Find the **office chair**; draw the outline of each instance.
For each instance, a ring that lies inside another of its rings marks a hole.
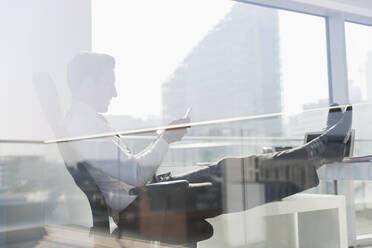
[[[213,234],[213,228],[205,219],[215,216],[213,209],[209,208],[210,204],[214,199],[219,192],[216,192],[210,183],[191,184],[184,180],[179,181],[161,182],[150,184],[132,189],[130,193],[137,196],[140,200],[141,204],[140,209],[142,217],[141,220],[141,228],[137,230],[123,227],[117,229],[113,232],[117,237],[126,236],[133,236],[142,239],[156,240],[168,243],[184,243],[191,247],[196,247],[197,242],[210,238]],[[76,153],[68,143],[58,143],[58,148],[64,160],[65,165],[75,183],[85,195],[88,199],[92,214],[93,220],[93,227],[90,228],[91,233],[97,233],[110,234],[109,215],[109,211],[103,195],[93,178],[91,173],[101,173],[87,162],[79,162]],[[58,137],[63,137],[63,128],[58,125],[62,115],[61,109],[59,104],[57,91],[51,77],[45,73],[34,78],[34,87],[38,95],[43,111],[48,122],[54,133]],[[157,230],[160,222],[164,220],[166,216],[165,230]],[[171,228],[177,225],[181,225],[180,220],[185,225],[177,229]],[[191,226],[187,221],[191,217],[194,221]]]
[[[102,193],[90,174],[93,169],[88,163],[81,162],[77,162],[75,153],[68,143],[59,143],[58,148],[61,154],[67,169],[76,184],[86,196],[92,212],[93,222],[93,227],[90,228],[91,232],[110,233],[108,209]],[[62,117],[62,112],[59,104],[57,91],[53,81],[48,73],[42,73],[33,78],[33,82],[34,88],[39,98],[40,103],[46,119],[56,137],[63,137],[64,130],[58,124]]]

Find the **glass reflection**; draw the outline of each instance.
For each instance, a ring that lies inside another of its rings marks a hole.
[[[145,246],[153,243],[155,247],[171,244],[193,247],[305,247],[310,244],[315,247],[332,242],[337,248],[345,244],[345,200],[342,196],[295,193],[340,193],[343,189],[328,172],[338,169],[353,137],[350,133],[351,116],[368,117],[368,107],[355,114],[355,106],[333,106],[328,113],[328,94],[324,18],[228,1],[187,1],[165,0],[161,3],[98,1],[93,2],[92,14],[88,1],[57,4],[33,3],[30,11],[18,2],[0,16],[5,20],[4,33],[10,34],[3,60],[13,68],[1,71],[0,76],[7,86],[1,99],[6,107],[7,120],[2,137],[72,138],[159,125],[183,123],[192,127],[126,136],[116,135],[62,142],[0,143],[0,178],[0,245],[39,247],[59,245],[69,247],[83,246],[134,247],[133,240]],[[196,126],[195,121],[252,116],[256,118]],[[76,54],[79,50],[91,50],[91,30],[93,30],[93,50],[102,50],[116,56],[88,52]],[[357,184],[358,197],[368,191],[363,184]],[[356,148],[369,155],[368,148],[358,141]],[[302,114],[287,116],[281,113],[301,109]],[[19,60],[30,66],[21,74]],[[352,165],[350,171],[362,174],[362,168]],[[49,71],[37,75],[31,84],[31,77],[40,71]],[[73,97],[70,105],[69,91]],[[319,106],[327,108],[315,111]],[[70,19],[65,18],[68,10]],[[190,106],[192,111],[185,115]],[[20,30],[19,35],[12,30]]]
[[[163,159],[171,143],[181,140],[186,132],[185,128],[163,130],[149,146],[139,153],[133,154],[118,136],[102,139],[80,139],[70,142],[60,141],[58,147],[69,172],[77,185],[87,197],[91,208],[93,223],[91,232],[110,234],[109,216],[113,219],[117,226],[113,233],[119,237],[136,237],[142,239],[195,246],[198,242],[211,238],[213,234],[213,227],[206,219],[229,213],[239,212],[298,193],[318,185],[319,181],[316,170],[323,165],[343,160],[346,144],[350,136],[352,119],[352,106],[347,106],[344,110],[336,104],[329,109],[326,127],[322,133],[304,145],[293,148],[284,148],[283,151],[246,157],[226,157],[215,163],[181,174],[168,173],[159,175],[155,174]],[[93,53],[81,53],[76,55],[68,65],[67,75],[73,99],[71,107],[61,122],[56,122],[55,114],[59,112],[58,99],[50,101],[44,111],[57,136],[67,137],[86,136],[113,131],[102,113],[106,112],[111,99],[117,96],[115,85],[114,58],[108,55]],[[42,74],[35,78],[34,83],[49,88],[52,96],[55,92],[52,79],[46,74]],[[242,189],[243,197],[242,204],[228,197],[232,188]],[[191,120],[187,117],[171,122],[170,125],[186,123]],[[42,91],[39,95],[43,101],[51,96]]]

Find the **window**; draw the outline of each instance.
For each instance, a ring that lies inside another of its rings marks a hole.
[[[372,133],[369,124],[372,117],[371,105],[372,95],[372,27],[348,22],[345,22],[345,30],[346,40],[349,89],[349,94],[350,100],[355,106],[355,114],[353,120],[353,124],[356,131],[356,139],[354,151],[354,156],[370,155],[372,150]],[[371,189],[371,181],[352,181],[352,186],[354,190],[352,198],[354,202],[355,216],[355,233],[362,239],[369,238],[372,232],[371,223],[369,216],[371,212],[371,199],[370,195]],[[353,173],[357,179],[369,179],[369,176],[362,176],[366,167],[354,165]]]
[[[116,244],[129,246],[143,238],[153,246],[162,246],[159,240],[195,247],[195,242],[180,240],[196,232],[199,247],[302,247],[333,243],[343,246],[336,232],[345,233],[341,221],[344,205],[342,196],[312,196],[302,195],[280,201],[285,197],[312,188],[312,192],[335,193],[335,183],[323,180],[318,188],[317,161],[307,160],[308,150],[303,158],[292,157],[274,161],[269,153],[287,150],[304,143],[304,134],[324,130],[329,102],[325,18],[317,16],[228,0],[202,0],[123,1],[111,0],[77,1],[67,0],[62,3],[43,1],[37,4],[15,2],[0,15],[4,28],[4,56],[0,58],[10,69],[0,67],[3,106],[6,128],[0,130],[19,141],[0,140],[0,245],[13,242],[37,242],[41,245],[54,242],[68,246],[83,245],[92,246],[97,229],[114,235],[102,237],[102,243],[111,242],[119,226],[138,236],[127,239],[126,232]],[[162,130],[137,133],[133,135],[117,135],[112,132],[160,126],[182,117],[191,106],[190,118],[194,124],[179,142],[167,142],[160,134]],[[115,58],[115,75],[91,57],[104,59],[104,65],[113,65],[111,57],[82,54],[76,70],[66,76],[66,66],[80,50],[109,54]],[[155,181],[172,179],[195,169],[202,169],[208,173],[201,173],[192,179],[153,185]],[[32,77],[41,71],[48,71],[54,80],[39,76],[31,83]],[[69,142],[50,140],[50,136],[74,138],[85,136]],[[357,188],[359,201],[369,191],[362,184]],[[92,139],[89,135],[110,132],[107,136]],[[26,137],[38,137],[36,141],[22,140]],[[73,74],[77,84],[71,87]]]
[[[196,128],[190,131],[193,135],[274,136],[294,136],[303,138],[304,133],[309,130],[318,130],[324,127],[325,112],[299,114],[304,110],[328,106],[328,81],[325,24],[325,18],[228,1],[163,1],[159,3],[100,1],[93,1],[93,51],[110,53],[118,60],[116,68],[118,95],[113,101],[108,112],[115,128],[119,130],[164,124],[183,116],[188,107],[192,106],[191,121],[202,121],[276,113],[279,115],[265,120],[245,121],[243,130],[231,124],[215,128],[209,127],[205,130]],[[285,119],[280,116],[281,112],[285,113]]]
[[[350,100],[355,106],[355,111],[353,123],[354,127],[356,130],[356,137],[357,141],[355,145],[354,155],[359,156],[370,154],[372,144],[370,140],[372,137],[372,132],[370,128],[366,126],[369,121],[372,117],[372,113],[370,110],[371,106],[372,88],[372,76],[371,72],[372,64],[372,27],[368,26],[346,22],[345,26],[346,44],[349,86],[349,94]]]

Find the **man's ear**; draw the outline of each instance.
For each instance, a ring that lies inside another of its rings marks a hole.
[[[94,87],[95,85],[93,79],[90,77],[84,77],[79,85],[79,88],[77,89],[78,93],[78,98],[82,101],[88,103],[93,99],[95,98],[96,92],[97,91],[95,87]]]
[[[93,78],[89,76],[85,76],[82,80],[81,84],[82,88],[82,89],[86,89],[92,87],[94,82],[93,83]]]

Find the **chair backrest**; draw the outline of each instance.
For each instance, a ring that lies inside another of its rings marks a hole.
[[[93,220],[93,228],[92,230],[107,233],[109,233],[109,219],[108,208],[103,195],[90,173],[94,168],[87,163],[78,161],[76,153],[72,147],[67,143],[59,143],[58,148],[64,160],[65,165],[76,184],[86,196],[89,202],[91,208]],[[64,131],[63,127],[58,124],[62,118],[62,113],[58,98],[57,90],[53,81],[47,73],[42,73],[35,77],[34,76],[33,84],[40,102],[42,110],[50,126],[56,137],[63,137]]]
[[[109,225],[109,217],[108,208],[103,195],[92,176],[91,173],[94,169],[89,163],[85,162],[78,161],[74,151],[68,143],[57,144],[60,152],[65,161],[65,165],[67,169],[72,177],[75,183],[81,190],[86,196],[89,202],[91,209],[93,221],[93,226],[92,231],[98,231],[101,233],[109,233],[110,228]]]

